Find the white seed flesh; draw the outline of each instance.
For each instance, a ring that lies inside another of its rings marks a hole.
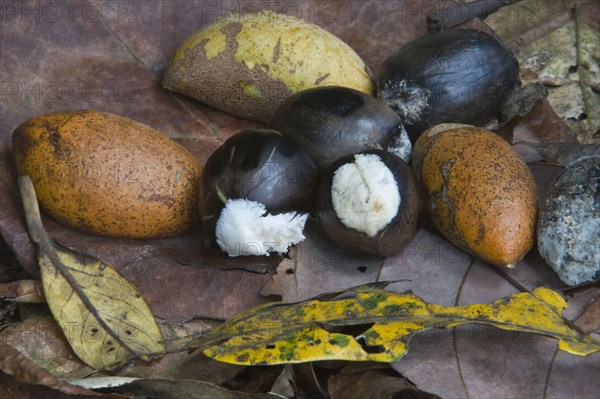
[[[304,213],[290,212],[273,215],[267,212],[264,204],[243,199],[228,200],[218,219],[216,227],[216,241],[220,248],[232,257],[252,255],[256,256],[265,255],[274,252],[282,254],[287,252],[290,246],[296,244],[305,239],[303,230],[309,214]]]
[[[393,174],[377,154],[356,154],[354,162],[343,165],[334,172],[331,191],[333,208],[337,215],[344,225],[373,237],[390,223],[397,214],[401,203],[401,198],[398,186]]]

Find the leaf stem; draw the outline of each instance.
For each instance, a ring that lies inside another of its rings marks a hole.
[[[31,178],[27,175],[18,177],[18,185],[22,200],[22,202],[25,213],[26,222],[29,234],[32,240],[40,249],[53,244],[54,241],[44,228],[42,222],[36,194]]]

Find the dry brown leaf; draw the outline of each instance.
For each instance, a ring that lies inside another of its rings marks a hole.
[[[517,116],[499,130],[499,134],[505,137],[509,138],[509,142],[525,141],[536,142],[540,141],[547,142],[560,142],[577,143],[576,137],[567,124],[554,111],[545,98],[536,103],[530,111],[525,116]]]
[[[21,322],[7,326],[0,331],[0,342],[11,345],[34,363],[46,369],[55,376],[69,380],[80,379],[92,374],[96,376],[101,375],[85,364],[75,355],[53,317],[47,311],[40,314],[34,314]],[[190,356],[184,351],[177,351],[165,355],[159,360],[151,362],[139,362],[111,373],[114,375],[146,378],[193,379],[218,384],[231,380],[244,369],[240,366],[230,365],[215,361],[202,356]],[[219,323],[210,321],[191,321],[181,325],[164,322],[160,323],[162,334],[165,339],[165,343],[169,351],[181,348],[187,342],[194,337],[199,337]]]
[[[553,143],[516,142],[513,146],[521,145],[533,150],[538,153],[539,157],[535,161],[543,160],[546,162],[563,166],[566,166],[584,157],[596,156],[600,156],[600,145],[590,144]]]
[[[8,299],[15,302],[28,303],[45,303],[46,301],[43,293],[43,289],[40,281],[36,280],[21,280],[13,282],[0,284],[0,298]]]
[[[295,386],[295,377],[293,365],[289,364],[285,365],[282,371],[277,378],[269,391],[277,394],[287,398],[293,398],[297,396]]]
[[[373,256],[348,256],[332,242],[325,235],[315,222],[311,220],[307,224],[304,233],[307,239],[291,250],[288,258],[281,261],[277,268],[275,277],[261,288],[261,294],[266,296],[273,295],[280,296],[284,302],[294,302],[306,299],[330,290],[347,288],[369,282],[376,281],[384,260]]]
[[[158,83],[164,66],[182,40],[203,25],[228,12],[244,11],[247,3],[234,0],[211,2],[191,0],[174,4],[163,2],[148,4],[144,2],[85,3],[90,14],[83,14],[83,5],[75,2],[69,15],[67,3],[56,3],[62,12],[61,17],[52,21],[42,13],[43,3],[7,2],[17,7],[13,14],[3,14],[0,34],[2,93],[0,104],[0,232],[32,277],[36,275],[35,252],[23,224],[13,170],[11,150],[11,133],[18,124],[34,115],[57,110],[92,108],[118,113],[142,121],[180,141],[203,162],[219,143],[236,131],[256,124],[223,114],[191,100],[164,92]],[[168,320],[181,322],[196,317],[223,319],[266,301],[259,294],[260,287],[271,280],[271,275],[246,272],[245,267],[260,262],[259,268],[275,271],[280,259],[238,259],[233,263],[213,250],[202,250],[200,233],[171,240],[146,241],[114,240],[77,234],[48,220],[43,220],[49,232],[61,242],[114,264],[146,297],[155,314]],[[428,347],[424,340],[416,340],[402,364],[420,388],[429,388],[444,397],[464,397],[477,385],[487,388],[484,396],[539,396],[542,377],[529,387],[527,380],[535,370],[548,379],[547,392],[558,397],[599,396],[600,387],[579,381],[594,381],[593,373],[598,373],[598,359],[584,360],[559,354],[553,359],[528,357],[528,343],[506,339],[508,346],[496,345],[497,357],[485,361],[500,371],[504,357],[513,360],[528,372],[469,377],[482,379],[466,386],[461,383],[461,371],[479,358],[458,357],[451,337]],[[349,2],[292,0],[284,2],[252,2],[252,9],[267,7],[297,15],[326,28],[350,44],[374,71],[391,52],[426,31],[425,15],[453,1],[382,2],[375,0]],[[418,295],[452,306],[459,299],[466,304],[514,293],[514,288],[485,264],[475,263],[470,267],[470,258],[430,233],[422,231],[404,253],[385,262],[380,274],[383,279],[407,280],[393,285],[396,290],[414,289]],[[517,40],[564,9],[566,2],[531,1],[519,3],[488,18],[500,34],[510,33],[509,44],[528,43]],[[310,264],[302,264],[298,299],[329,290],[345,288],[357,276],[335,269],[325,269],[311,277]],[[531,263],[526,260],[510,275],[530,289],[534,283],[555,288],[561,284],[544,263],[534,258]],[[556,135],[552,141],[567,141],[568,128],[556,124],[560,119],[545,111],[536,117],[536,131]],[[572,318],[576,317],[588,301],[568,298]],[[487,350],[488,341],[471,340],[469,350],[475,354]],[[23,330],[29,344],[48,348],[43,340],[33,341],[30,325]],[[582,16],[590,24],[599,17],[597,12],[584,12]],[[551,175],[545,171],[535,177],[545,179]],[[225,272],[219,269],[224,266],[238,268]],[[594,5],[595,1],[577,1]],[[27,15],[23,7],[33,10]]]
[[[575,325],[580,328],[583,333],[589,334],[595,331],[600,330],[600,295],[597,295],[585,308],[575,321]]]
[[[270,393],[265,393],[249,394],[224,388],[217,385],[199,381],[191,380],[146,379],[136,379],[134,381],[108,389],[111,392],[115,392],[143,398],[180,399],[285,399],[282,396]]]
[[[37,365],[47,370],[58,378],[71,379],[83,378],[95,370],[84,364],[75,354],[68,344],[61,330],[47,309],[45,313],[40,312],[31,315],[23,321],[7,326],[0,331],[0,341],[13,347]]]
[[[361,399],[365,398],[378,399],[392,399],[400,397],[408,397],[416,399],[435,399],[440,397],[415,389],[413,385],[396,373],[391,373],[380,369],[351,373],[340,373],[329,378],[328,383],[328,388],[332,399]]]
[[[125,377],[150,378],[159,378],[175,380],[192,379],[215,384],[221,384],[235,378],[244,368],[239,366],[229,365],[201,356],[189,356],[186,350],[182,350],[191,339],[201,336],[221,323],[209,320],[193,320],[182,324],[171,323],[164,321],[159,323],[162,334],[165,340],[166,352],[172,352],[164,355],[161,359],[150,362],[137,362],[121,369],[113,374]]]
[[[0,358],[0,370],[5,373],[13,377],[16,382],[21,383],[37,385],[42,385],[53,390],[55,390],[69,397],[73,395],[98,396],[105,396],[103,395],[98,395],[92,391],[84,388],[72,385],[64,380],[58,378],[40,366],[28,359],[13,347],[4,343],[0,343],[0,352],[3,354]]]

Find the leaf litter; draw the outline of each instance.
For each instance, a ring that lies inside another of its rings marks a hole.
[[[387,51],[384,51],[386,46],[390,48],[390,49],[396,47],[403,41],[406,41],[409,36],[411,35],[415,36],[415,32],[413,32],[407,36],[406,34],[392,35],[396,38],[396,42],[391,43],[386,42],[385,44],[378,40],[378,46],[372,46],[370,41],[366,41],[362,43],[361,34],[357,35],[354,33],[351,34],[347,32],[345,34],[343,28],[344,24],[336,23],[338,22],[336,19],[335,23],[330,25],[329,28],[337,32],[342,36],[346,35],[345,37],[358,49],[359,53],[364,54],[368,54],[371,61],[371,66],[376,66],[377,62],[372,61],[383,57],[383,54]],[[208,122],[212,126],[214,122],[217,127],[219,123],[226,125],[228,130],[234,131],[236,125],[235,121],[230,123],[229,119],[207,109],[205,109],[197,104],[193,104],[189,102],[184,99],[178,99],[176,100],[183,103],[188,111],[197,115],[201,115],[200,120],[205,117],[213,120]],[[360,14],[364,19],[364,15],[371,14],[382,14],[378,16],[388,18],[393,21],[394,25],[398,18],[398,14],[387,12],[381,12],[384,7],[380,5],[376,5],[372,4],[360,5]],[[311,282],[320,281],[319,278],[313,279],[307,278],[299,288],[305,295],[309,292],[313,294],[327,290],[333,284],[335,289],[341,287],[335,286],[335,279],[331,278],[324,284],[315,288],[306,287],[307,284],[311,284]],[[161,120],[163,114],[165,113],[155,107],[151,107],[149,106],[148,109],[153,109],[155,112],[149,118],[154,121],[159,125],[163,124],[166,128],[165,131],[171,135],[181,134],[175,126],[178,124],[165,123],[165,120]],[[132,44],[131,51],[129,51],[133,53],[137,51],[141,54],[143,54],[140,49],[151,47],[146,45],[146,41],[151,41],[153,37],[152,35],[147,35],[145,36],[141,35],[139,39],[135,40],[131,41]],[[381,24],[377,24],[369,25],[368,36],[377,35],[377,27],[384,27],[385,35],[379,35],[381,39],[388,40],[384,38],[390,37],[387,29],[385,23]],[[133,111],[133,115],[138,115],[140,107],[138,103],[132,108],[128,110],[127,106],[123,107],[123,104],[113,104],[112,107],[117,107],[122,112],[131,114]],[[160,250],[156,250],[158,251],[148,253],[138,259],[136,257],[135,261],[147,262],[148,258],[152,258],[156,255],[165,257],[164,251]],[[550,367],[556,369],[556,372],[553,374],[560,374],[560,371],[565,368],[560,361],[555,363],[555,360],[560,360],[564,361],[559,353],[557,357],[553,358],[553,365]],[[355,16],[351,13],[354,13],[353,6],[346,7],[338,10],[340,12],[338,15],[339,18],[343,18],[346,16]],[[128,42],[128,35],[135,39],[135,35],[131,35],[130,31],[126,30],[119,31],[119,39],[123,39],[120,36],[123,36]],[[106,247],[111,245],[115,243],[115,240],[107,240],[100,242],[103,240],[98,240],[102,246]],[[563,364],[569,364],[574,367],[580,366],[579,367],[583,366],[581,362],[577,363],[577,361],[567,361]],[[300,273],[304,272],[302,270],[307,267],[308,262],[304,262],[303,264],[298,265],[297,271]],[[20,255],[21,260],[24,256],[26,259],[29,255],[23,253],[28,252],[25,247],[25,249],[21,248],[19,255]],[[70,234],[66,233],[61,235],[63,236],[70,237],[71,241],[75,242],[75,240],[81,238],[74,235],[68,236]],[[577,384],[577,386],[574,386],[571,392],[580,392],[580,388],[582,384]],[[480,351],[483,349],[478,347],[472,349],[472,343],[469,343],[469,351]],[[426,372],[422,374],[425,379],[420,381],[420,384],[428,384],[426,377],[428,373]],[[156,62],[153,58],[149,60],[145,60],[145,65],[152,65]],[[13,113],[17,116],[9,115],[9,117],[18,118],[22,118],[22,115],[18,115],[24,111],[15,112]],[[164,301],[165,297],[159,297],[155,299],[156,303],[167,303]],[[231,301],[231,299],[224,299],[221,306],[226,307]],[[136,33],[135,31],[139,25],[131,24],[127,28],[133,28],[131,32]],[[6,121],[2,124],[4,128],[11,126],[10,118],[8,123],[6,118],[4,121]],[[187,12],[187,18],[188,22],[194,22],[190,19],[193,15],[193,13]],[[147,273],[143,271],[149,270],[145,268],[141,268],[134,273],[140,274],[140,272]],[[186,126],[185,119],[184,117],[184,122],[178,122],[180,126],[185,126],[187,130],[188,126]],[[153,54],[155,55],[164,53],[161,48],[161,51],[155,50]],[[204,302],[209,297],[215,296],[217,295],[210,295],[202,299],[204,300],[199,300],[199,302]],[[136,246],[131,246],[130,248],[126,248],[127,250],[136,251]],[[53,232],[57,231],[62,233],[64,231],[59,228],[54,228]],[[74,77],[80,79],[85,79],[85,74],[80,76],[76,76]],[[448,274],[453,276],[458,273],[448,271]],[[171,19],[175,14],[170,13],[166,13],[169,18],[170,15]],[[149,105],[153,101],[157,103],[156,98],[152,97],[152,101],[149,102]],[[214,132],[220,131],[216,127],[212,130]],[[131,268],[127,265],[128,269],[128,273],[131,273]],[[491,283],[497,282],[498,279],[494,280],[492,278]],[[153,13],[153,15],[166,14],[164,13]],[[341,257],[338,262],[342,262],[345,260]],[[144,287],[144,292],[148,291],[148,287]],[[173,37],[169,37],[168,40],[174,41]],[[436,345],[436,350],[441,348],[439,345]],[[572,373],[572,367],[568,372],[569,374]],[[182,24],[187,26],[191,26],[193,24]],[[408,28],[408,32],[410,33],[412,28]],[[15,75],[15,79],[19,79],[18,75]],[[71,103],[65,105],[73,106],[73,104]],[[427,361],[427,359],[422,359],[419,361]],[[10,239],[12,239],[11,234],[8,234]],[[366,270],[371,270],[370,265]],[[220,316],[226,315],[225,313],[221,313]],[[445,378],[440,378],[441,383]],[[163,306],[171,306],[171,304],[167,304]],[[173,295],[168,297],[177,298]],[[394,9],[386,8],[386,10],[392,10]],[[182,35],[185,36],[186,32],[182,33]],[[16,233],[18,233],[18,229],[15,229]],[[435,279],[429,279],[434,280],[433,283],[436,283]],[[427,296],[426,297],[431,299],[431,296]],[[131,261],[127,260],[125,261],[131,263]],[[594,370],[593,364],[591,369]],[[52,70],[52,68],[48,68],[48,70]],[[31,112],[30,108],[27,112]],[[445,294],[441,293],[440,295],[442,296]],[[118,23],[116,28],[119,28]],[[165,106],[167,105],[166,101],[164,105]],[[140,26],[146,24],[139,24]],[[161,47],[163,44],[161,40]],[[232,123],[234,127],[231,128]],[[144,40],[140,39],[144,37]],[[356,40],[352,39],[356,37]],[[400,39],[400,43],[397,42]],[[171,119],[177,119],[176,117]],[[93,245],[91,249],[94,249]],[[360,273],[364,273],[361,270]],[[187,277],[186,280],[190,280]],[[569,300],[569,301],[571,305],[571,300]],[[571,380],[577,380],[576,378]],[[552,390],[548,391],[552,393]],[[82,104],[85,105],[90,105],[88,104]],[[578,375],[580,374],[578,370]],[[43,105],[47,106],[48,104]],[[6,216],[3,218],[6,219]],[[233,290],[240,291],[235,289]],[[286,268],[284,271],[288,269]],[[185,289],[187,290],[189,287]],[[383,7],[382,9],[379,8]],[[174,114],[178,115],[177,113]]]

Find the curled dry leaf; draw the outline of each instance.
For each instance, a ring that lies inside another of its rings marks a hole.
[[[28,176],[21,176],[18,181],[25,211],[28,229],[31,237],[38,247],[38,262],[41,270],[42,282],[46,299],[54,317],[60,326],[76,354],[87,364],[96,369],[109,369],[126,363],[133,358],[140,357],[146,359],[152,354],[164,351],[162,336],[150,309],[137,289],[108,264],[98,259],[72,250],[57,243],[43,228],[34,188]]]
[[[408,342],[417,332],[434,328],[448,328],[464,324],[481,324],[506,330],[528,332],[553,337],[559,340],[559,349],[578,355],[587,355],[600,351],[600,340],[582,335],[565,324],[561,313],[566,307],[566,302],[560,295],[550,289],[538,288],[530,293],[519,293],[494,301],[489,305],[482,304],[448,307],[427,303],[417,296],[409,292],[400,294],[378,288],[379,283],[321,296],[314,299],[293,304],[272,303],[259,306],[229,320],[197,341],[197,347],[201,347],[206,355],[220,361],[237,364],[277,364],[324,360],[343,360],[392,362],[397,361],[407,352]],[[353,327],[353,333],[345,333],[343,327]]]

